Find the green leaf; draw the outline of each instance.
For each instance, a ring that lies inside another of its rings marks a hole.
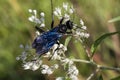
[[[107,33],[101,36],[92,44],[91,48],[91,52],[92,54],[91,56],[92,58],[97,48],[104,39],[115,34],[120,34],[120,32],[113,32],[111,33]]]
[[[120,16],[119,16],[117,17],[116,17],[108,21],[109,22],[113,22],[120,21]]]
[[[98,79],[99,80],[103,80],[103,78],[101,74]]]
[[[65,43],[65,44],[63,45],[68,46],[69,43],[72,37],[70,36],[66,38]]]
[[[120,76],[118,76],[116,77],[110,80],[120,80]]]

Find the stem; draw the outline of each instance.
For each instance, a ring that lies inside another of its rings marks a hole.
[[[91,80],[96,74],[100,69],[96,69],[96,71],[91,74],[90,75],[86,80]]]
[[[114,70],[120,72],[120,68],[111,67],[99,65],[97,67],[102,70]]]
[[[93,61],[90,61],[78,59],[70,59],[75,62],[79,62],[84,63],[91,64],[97,67],[97,69],[106,70],[114,70],[120,72],[120,68],[110,67],[97,64]]]
[[[83,60],[79,59],[70,59],[75,62],[80,62],[90,64],[97,66],[97,64],[92,61]]]

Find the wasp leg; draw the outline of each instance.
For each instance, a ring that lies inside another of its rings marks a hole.
[[[41,29],[37,26],[35,26],[35,29],[39,31],[41,33],[45,32],[45,31]]]
[[[52,30],[54,26],[54,20],[52,20],[51,27]]]
[[[69,34],[72,34],[72,31],[68,32],[65,33]]]
[[[58,44],[57,48],[56,48],[51,56],[48,60],[51,60],[55,52],[55,51],[59,49],[60,45],[59,41],[57,41],[56,44]]]

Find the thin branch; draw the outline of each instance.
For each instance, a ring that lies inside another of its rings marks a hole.
[[[71,59],[72,61],[77,62],[85,63],[94,65],[98,68],[96,69],[107,70],[114,70],[120,72],[120,68],[111,67],[107,66],[100,65],[95,63],[94,61],[90,61],[78,59]]]
[[[100,69],[96,69],[96,71],[91,74],[90,75],[86,80],[91,80],[97,73],[97,71],[98,73]]]
[[[110,67],[106,66],[98,65],[98,68],[102,70],[114,70],[120,72],[120,68]]]
[[[78,59],[71,59],[72,61],[77,62],[87,63],[91,64],[91,61],[84,60]]]

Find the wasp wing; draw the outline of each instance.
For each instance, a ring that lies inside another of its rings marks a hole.
[[[51,30],[47,32],[44,33],[35,39],[32,45],[32,47],[36,49],[36,53],[41,54],[43,54],[49,51],[50,49],[57,41],[57,40],[63,35],[59,33],[54,29],[52,30]]]

